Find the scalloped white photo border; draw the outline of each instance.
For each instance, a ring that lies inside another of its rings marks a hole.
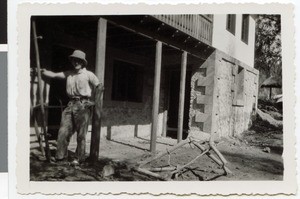
[[[294,109],[295,103],[294,85],[295,71],[294,61],[295,53],[294,28],[293,17],[294,14],[293,5],[289,4],[233,4],[229,3],[223,4],[200,4],[156,5],[138,4],[134,5],[114,4],[103,5],[94,3],[74,4],[76,3],[64,4],[51,4],[26,3],[18,5],[17,16],[17,54],[13,54],[17,59],[17,116],[16,135],[14,135],[16,142],[15,146],[16,152],[15,167],[10,167],[11,175],[15,175],[16,179],[17,192],[20,194],[34,194],[38,193],[49,194],[118,194],[122,193],[131,194],[145,194],[158,195],[163,194],[186,195],[194,194],[201,195],[261,194],[272,195],[281,193],[284,194],[295,194],[297,189],[296,178],[295,144],[296,138],[294,133],[295,125]],[[284,167],[284,177],[283,181],[222,181],[202,182],[198,181],[188,182],[177,182],[172,181],[168,182],[112,182],[29,182],[29,135],[25,132],[29,132],[29,77],[29,56],[28,56],[30,40],[30,17],[33,15],[95,15],[118,14],[140,14],[142,13],[153,14],[157,13],[170,14],[194,14],[201,13],[214,14],[241,13],[262,14],[281,14],[282,35],[283,73],[283,91],[284,111],[283,115],[284,127],[284,149],[283,153]]]

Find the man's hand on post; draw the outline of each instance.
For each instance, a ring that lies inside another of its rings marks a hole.
[[[105,89],[103,84],[101,83],[97,85],[97,89],[101,90],[99,91],[104,91]]]

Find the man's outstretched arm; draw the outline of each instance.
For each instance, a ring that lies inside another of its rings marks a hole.
[[[41,69],[41,71],[42,75],[48,78],[64,79],[66,78],[66,76],[64,72],[53,72],[45,69]]]

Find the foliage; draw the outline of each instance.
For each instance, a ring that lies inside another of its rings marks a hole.
[[[256,68],[268,76],[272,76],[282,79],[282,62],[281,39],[281,19],[280,15],[258,15],[256,22],[256,31],[255,54],[255,68]]]

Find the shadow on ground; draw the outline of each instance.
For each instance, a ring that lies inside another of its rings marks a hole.
[[[55,163],[49,163],[41,156],[31,153],[30,158],[30,180],[33,181],[153,181],[157,180],[137,173],[132,170],[132,165],[125,161],[112,161],[112,159],[106,158],[100,158],[97,162],[92,164],[87,161],[83,163],[79,166],[75,166],[71,165],[71,158],[66,161],[59,162]],[[106,176],[104,167],[110,165],[114,169],[109,176]],[[72,157],[75,154],[71,151],[69,151],[69,156]],[[54,151],[51,151],[52,155]]]

